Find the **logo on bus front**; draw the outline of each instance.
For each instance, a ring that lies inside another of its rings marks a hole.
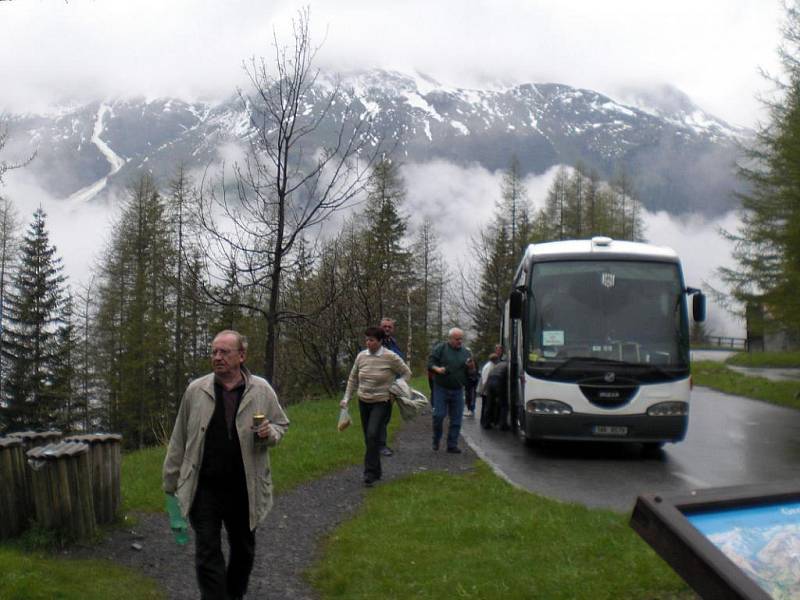
[[[601,273],[601,284],[607,288],[613,288],[615,284],[615,273]]]

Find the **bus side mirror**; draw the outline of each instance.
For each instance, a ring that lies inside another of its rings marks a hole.
[[[692,308],[693,318],[695,322],[703,322],[706,318],[706,298],[704,294],[698,291],[692,298]]]
[[[512,290],[509,300],[509,317],[513,320],[518,320],[522,318],[523,306],[523,294],[518,290]]]

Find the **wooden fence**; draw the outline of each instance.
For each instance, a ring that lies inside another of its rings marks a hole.
[[[30,490],[27,478],[23,443],[20,438],[0,438],[0,495],[0,540],[15,537],[23,532],[32,514]]]
[[[89,446],[89,463],[91,487],[93,491],[93,502],[97,524],[106,524],[114,522],[119,515],[121,506],[121,446],[122,436],[118,434],[87,434],[64,438],[66,443],[83,443]]]
[[[114,522],[120,515],[122,501],[121,494],[121,434],[92,434],[73,436],[61,441],[62,433],[57,431],[42,432],[26,431],[11,433],[0,442],[0,540],[16,536],[24,532],[34,519],[41,528],[56,531],[63,540],[86,538],[94,533],[97,526]]]

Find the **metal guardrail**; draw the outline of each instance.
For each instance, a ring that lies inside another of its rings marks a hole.
[[[707,336],[702,345],[708,346],[744,350],[748,348],[747,338],[723,336]]]

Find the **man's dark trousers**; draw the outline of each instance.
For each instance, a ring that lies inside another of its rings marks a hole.
[[[249,507],[245,485],[226,488],[214,485],[204,485],[200,483],[190,513],[190,521],[195,534],[196,553],[195,557],[197,577],[202,600],[226,600],[243,596],[246,591],[255,556],[255,533],[249,528]],[[230,550],[227,570],[221,545],[221,527],[224,523],[227,532]]]

